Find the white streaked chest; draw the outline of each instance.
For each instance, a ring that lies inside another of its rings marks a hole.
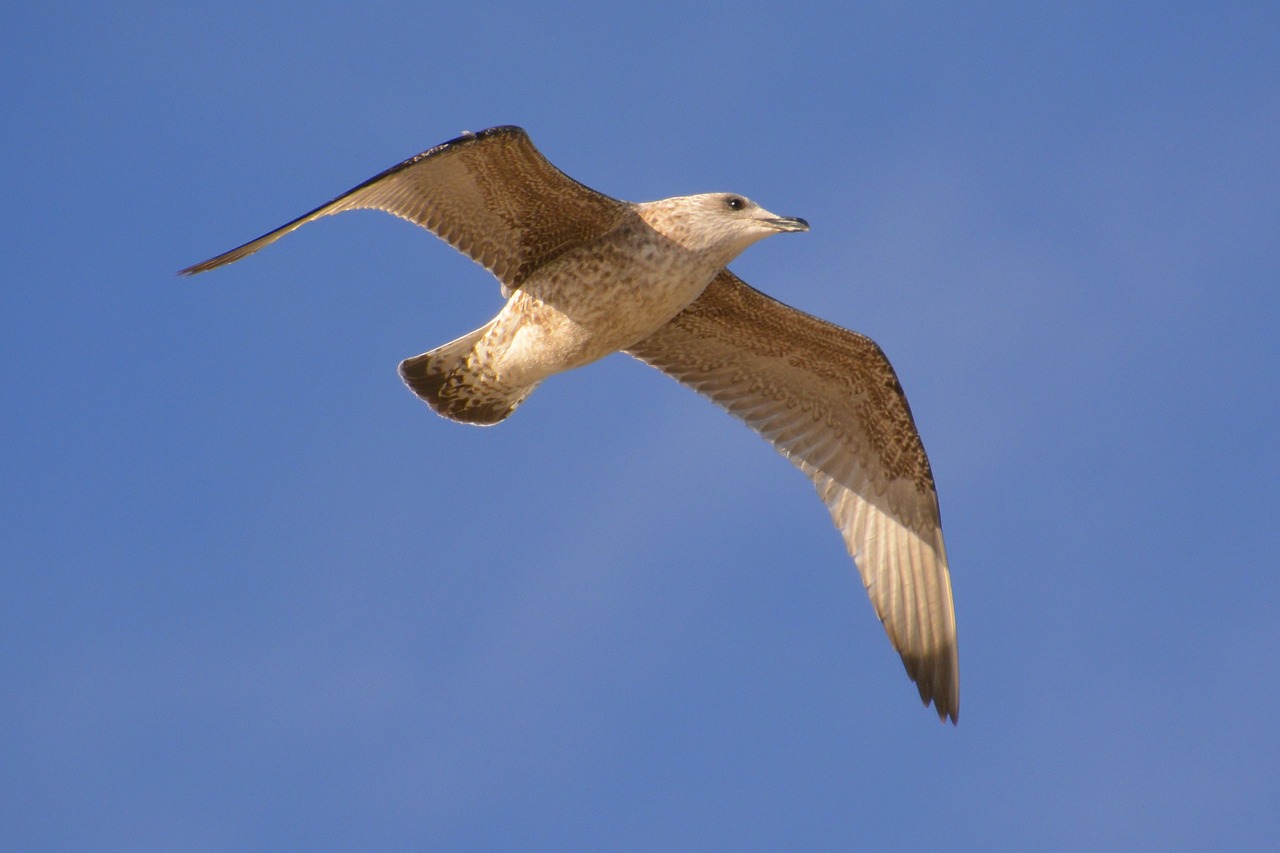
[[[617,231],[604,239],[573,250],[535,272],[507,302],[493,331],[493,343],[506,351],[500,360],[512,371],[528,370],[546,375],[586,364],[635,343],[663,325],[699,296],[720,268],[715,262],[690,251],[646,227],[637,225]]]

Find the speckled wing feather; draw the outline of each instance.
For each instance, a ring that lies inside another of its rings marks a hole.
[[[308,222],[329,215],[355,209],[375,209],[388,212],[426,228],[492,272],[508,291],[519,287],[532,271],[569,248],[605,234],[631,206],[600,193],[563,174],[539,153],[522,128],[502,126],[453,139],[398,164],[301,217],[246,244],[181,271],[188,276],[231,263],[253,253]]]
[[[724,269],[696,301],[660,330],[627,351],[703,394],[750,425],[811,478],[830,511],[856,563],[876,611],[926,705],[933,703],[941,719],[958,719],[958,654],[952,594],[933,478],[925,452],[898,379],[880,348],[871,340],[784,305],[754,289]]]

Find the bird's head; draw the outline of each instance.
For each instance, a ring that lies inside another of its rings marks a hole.
[[[639,205],[642,217],[654,228],[692,251],[709,253],[723,258],[719,263],[726,264],[753,243],[768,236],[782,232],[810,230],[805,219],[777,216],[744,196],[731,193],[707,193],[671,198]]]

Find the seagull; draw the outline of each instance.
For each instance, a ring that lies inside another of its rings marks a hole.
[[[180,272],[190,276],[241,260],[312,220],[355,209],[382,210],[424,227],[496,276],[507,302],[492,320],[469,334],[399,364],[404,383],[437,414],[455,421],[488,427],[507,418],[546,378],[621,350],[704,395],[752,428],[809,477],[835,521],[884,627],[926,706],[932,704],[941,720],[959,721],[958,649],[953,600],[933,474],[902,387],[881,348],[872,340],[786,305],[749,286],[725,267],[749,246],[773,234],[809,230],[805,219],[777,216],[740,194],[706,193],[635,204],[609,197],[570,178],[544,158],[521,127],[501,126],[460,136],[412,157],[265,235]]]

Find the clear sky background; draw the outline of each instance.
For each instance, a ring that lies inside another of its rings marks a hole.
[[[302,850],[1263,849],[1280,834],[1280,577],[1276,563],[1280,491],[1280,7],[1273,3],[865,4],[218,3],[126,4],[8,3],[0,14],[0,136],[4,143],[0,262],[0,848],[7,850]],[[553,162],[599,191],[635,201],[710,190],[738,191],[814,227],[752,247],[732,268],[781,300],[876,338],[898,369],[935,467],[961,630],[962,715],[955,729],[921,706],[811,485],[750,431],[689,390],[621,355],[546,383],[510,421],[487,431],[440,420],[401,386],[395,364],[483,324],[501,305],[495,281],[431,235],[384,214],[352,213],[310,225],[243,263],[187,281],[174,272],[282,223],[406,157],[469,129],[519,123]]]

